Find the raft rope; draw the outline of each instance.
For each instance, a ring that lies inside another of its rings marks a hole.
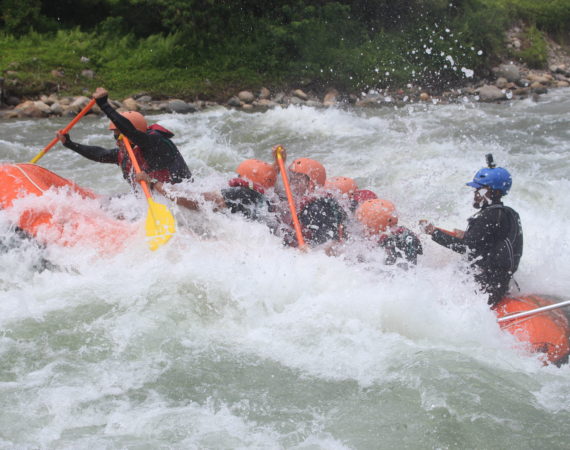
[[[15,167],[21,171],[22,173],[29,181],[31,183],[41,192],[45,192],[45,190],[39,187],[36,183],[21,167],[17,165],[13,165],[13,167]]]

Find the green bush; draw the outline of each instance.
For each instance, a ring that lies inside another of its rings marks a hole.
[[[547,45],[543,33],[540,31],[533,25],[526,30],[525,37],[525,48],[519,52],[521,60],[527,64],[531,68],[543,69],[547,63]]]
[[[332,85],[347,91],[360,91],[372,88],[399,87],[412,83],[437,89],[458,83],[465,78],[464,68],[482,73],[504,53],[504,32],[513,22],[523,20],[530,24],[521,57],[531,66],[544,66],[546,53],[543,31],[564,33],[570,20],[570,0],[402,0],[397,2],[386,0],[276,0],[269,5],[262,0],[1,0],[0,21],[4,31],[0,36],[0,71],[17,70],[9,87],[12,92],[29,95],[51,89],[73,94],[91,91],[96,85],[105,85],[119,97],[142,91],[157,94],[193,97],[199,95],[225,97],[231,90],[288,84],[317,89]],[[83,69],[92,69],[97,74],[93,80],[80,76]],[[54,77],[50,72],[55,69],[63,71],[64,77]]]

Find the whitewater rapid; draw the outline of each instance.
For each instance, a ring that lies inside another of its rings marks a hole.
[[[141,234],[125,237],[126,249],[115,255],[100,256],[89,248],[26,245],[0,253],[0,446],[4,448],[482,448],[568,448],[566,427],[570,419],[570,367],[546,367],[511,336],[500,331],[484,297],[464,270],[462,258],[422,237],[424,253],[414,271],[384,266],[378,257],[363,265],[315,251],[304,254],[286,247],[262,225],[212,211],[193,213],[168,204],[178,219],[178,234],[160,251],[149,253]],[[418,232],[417,220],[426,218],[445,228],[463,228],[472,211],[471,190],[464,185],[484,163],[486,152],[513,174],[513,187],[505,202],[520,213],[525,239],[524,255],[515,277],[522,292],[552,295],[570,301],[569,177],[570,173],[570,89],[559,89],[539,99],[499,104],[411,105],[402,108],[360,109],[315,109],[300,106],[249,114],[221,108],[190,115],[160,115],[148,117],[176,133],[174,139],[194,174],[196,191],[222,188],[240,161],[253,157],[270,161],[272,145],[285,145],[290,158],[305,156],[321,160],[330,176],[347,176],[397,204],[401,223]],[[133,196],[116,166],[93,163],[60,146],[43,157],[39,164],[102,195],[125,194],[110,205],[133,219],[145,217],[145,198]],[[66,122],[62,119],[0,122],[0,162],[28,162]],[[85,117],[70,133],[75,141],[106,147],[113,144],[105,118]],[[39,257],[49,258],[59,269],[39,271],[33,267]],[[8,212],[0,210],[0,234],[10,234]]]

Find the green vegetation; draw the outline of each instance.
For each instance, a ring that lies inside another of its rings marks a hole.
[[[530,68],[545,68],[547,61],[547,51],[546,42],[543,33],[536,28],[533,24],[525,33],[526,44],[524,48],[520,53],[520,57]]]
[[[412,83],[439,89],[462,81],[465,75],[461,68],[476,70],[488,67],[504,53],[503,33],[513,23],[521,21],[525,24],[524,46],[518,58],[537,68],[546,61],[545,31],[564,41],[570,19],[570,0],[403,0],[396,2],[385,0],[277,0],[273,2],[248,0],[0,0],[0,66],[9,92],[20,96],[55,91],[72,94],[88,93],[101,84],[119,97],[141,92],[157,95],[223,100],[240,89],[253,89],[264,85],[271,88],[293,85],[316,90],[332,86],[351,93],[371,88],[400,87]],[[94,80],[81,75],[86,68],[95,71]]]

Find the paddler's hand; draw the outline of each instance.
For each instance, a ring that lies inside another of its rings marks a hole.
[[[108,92],[106,89],[102,87],[98,87],[92,95],[92,98],[97,99],[95,100],[100,99],[108,96]]]
[[[56,133],[56,136],[60,142],[64,145],[70,141],[70,139],[69,134],[65,134],[61,132],[63,131],[61,130]]]
[[[214,211],[217,211],[227,207],[224,199],[219,193],[215,192],[206,192],[202,194],[204,200],[214,203]]]
[[[420,229],[425,233],[429,235],[432,235],[435,229],[435,226],[427,220],[423,219],[419,221],[419,223]]]
[[[146,182],[149,186],[152,184],[152,181],[148,173],[144,172],[140,172],[136,174],[135,175],[135,180],[138,184],[139,183],[142,181]]]
[[[462,239],[464,238],[465,231],[464,230],[454,229],[454,233],[457,238]]]

